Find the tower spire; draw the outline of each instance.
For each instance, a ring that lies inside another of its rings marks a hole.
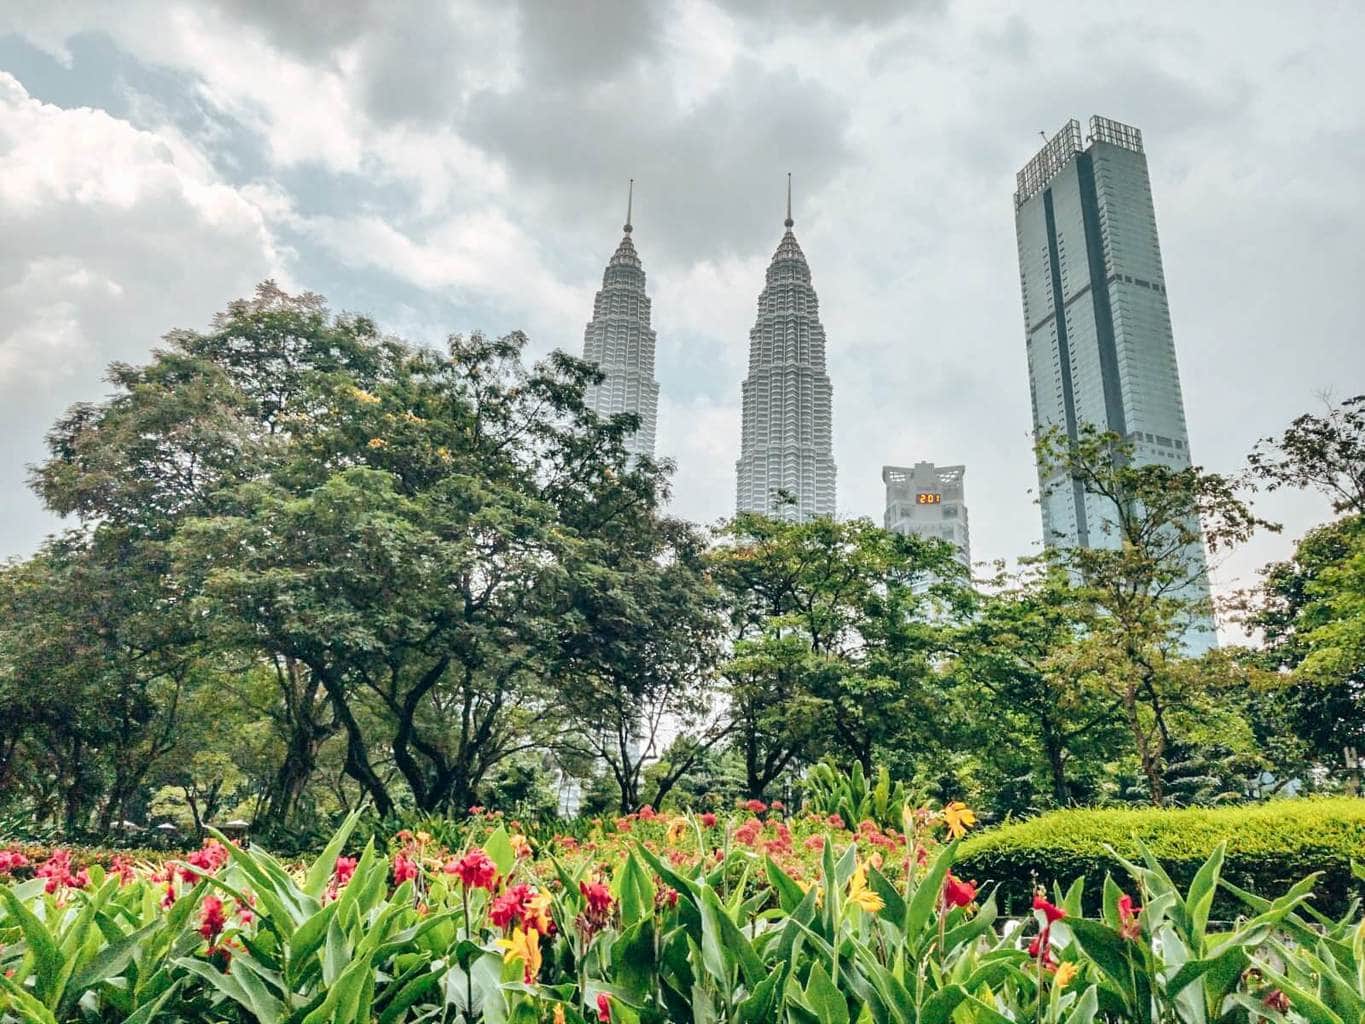
[[[630,178],[628,186],[628,204],[626,221],[623,229],[626,234],[630,234],[633,230],[632,225],[633,191],[633,178]]]
[[[786,218],[784,223],[785,227],[789,229],[794,226],[794,221],[792,217],[792,204],[791,200],[792,190],[792,176],[790,171],[787,175],[787,197]]]

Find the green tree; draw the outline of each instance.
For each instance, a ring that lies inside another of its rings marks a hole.
[[[794,761],[830,753],[870,770],[878,747],[922,734],[915,726],[932,722],[939,714],[937,661],[944,652],[946,617],[962,604],[960,585],[965,574],[948,543],[886,532],[865,520],[842,522],[824,518],[798,524],[744,513],[721,531],[723,542],[712,555],[714,578],[725,593],[734,653],[725,668],[735,744],[744,757],[748,794],[758,798]]]
[[[1055,545],[1048,550],[1053,564],[1069,574],[1094,609],[1085,641],[1066,657],[1066,669],[1083,675],[1118,704],[1152,802],[1164,802],[1167,760],[1174,736],[1173,717],[1223,687],[1245,684],[1240,675],[1189,673],[1181,649],[1191,628],[1211,609],[1205,596],[1208,584],[1204,558],[1196,557],[1203,546],[1215,553],[1249,538],[1258,527],[1274,527],[1256,518],[1231,479],[1196,468],[1137,462],[1132,445],[1117,435],[1086,425],[1073,440],[1057,429],[1042,433],[1036,444],[1043,477],[1080,485],[1099,519],[1099,534],[1089,547]]]
[[[1000,573],[978,599],[971,614],[953,631],[950,642],[954,657],[952,674],[968,692],[958,698],[971,703],[977,712],[972,717],[979,735],[990,735],[989,749],[1008,762],[1016,762],[1021,751],[1035,752],[1054,804],[1066,807],[1078,796],[1072,765],[1078,757],[1094,760],[1113,738],[1118,719],[1119,702],[1106,691],[1095,692],[1080,678],[1064,670],[1068,653],[1084,640],[1095,607],[1058,567],[1034,564],[1013,576]]]

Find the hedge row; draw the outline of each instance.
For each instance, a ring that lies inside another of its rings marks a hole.
[[[1123,885],[1128,876],[1115,855],[1135,861],[1140,857],[1139,838],[1152,851],[1178,885],[1187,886],[1202,863],[1221,841],[1227,843],[1223,878],[1258,893],[1279,893],[1311,872],[1323,872],[1313,901],[1323,911],[1339,915],[1362,891],[1361,882],[1352,875],[1351,861],[1365,862],[1365,798],[1281,800],[1258,805],[1178,809],[1082,809],[1059,811],[984,832],[963,843],[955,873],[963,878],[999,883],[1001,910],[1024,912],[1035,884],[1068,886],[1075,878],[1085,877],[1085,902],[1088,910],[1098,904],[1106,871]],[[1214,908],[1230,916],[1246,909],[1227,897]]]

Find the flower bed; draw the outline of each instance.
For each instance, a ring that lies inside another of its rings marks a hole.
[[[1088,1024],[1098,1016],[1137,1021],[1305,1017],[1325,1024],[1359,1017],[1354,919],[1337,925],[1314,919],[1307,883],[1273,904],[1246,894],[1248,919],[1230,933],[1206,934],[1209,906],[1219,886],[1220,849],[1184,892],[1156,868],[1139,868],[1121,884],[1107,880],[1096,916],[1082,917],[1082,889],[1034,895],[1023,926],[1000,927],[995,898],[952,870],[970,812],[956,804],[943,812],[908,811],[899,830],[754,808],[735,817],[635,815],[603,823],[583,838],[557,837],[538,845],[497,815],[480,815],[451,842],[424,832],[400,832],[383,850],[372,841],[347,853],[353,818],[314,861],[294,865],[214,839],[178,860],[85,862],[61,850],[38,862],[21,853],[0,861],[0,1020],[261,1021],[306,1024],[467,1019],[493,1022],[680,1021],[937,1024],[1033,1019]],[[1274,937],[1298,933],[1316,951],[1310,964]],[[1324,971],[1341,974],[1340,987],[1323,986]]]

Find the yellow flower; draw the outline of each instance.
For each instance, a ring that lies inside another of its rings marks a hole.
[[[968,828],[976,823],[976,816],[964,803],[955,801],[946,805],[943,810],[943,817],[952,838],[956,839],[962,837]]]
[[[372,449],[378,449],[387,447],[387,443],[384,439],[377,437],[372,437],[368,443],[368,447]]]
[[[364,404],[376,404],[380,402],[379,398],[359,388],[352,388],[351,393],[357,400]]]
[[[525,983],[529,985],[533,983],[540,970],[542,959],[539,945],[540,933],[533,928],[525,929],[517,927],[509,937],[497,940],[497,945],[504,949],[504,962],[522,961]]]
[[[679,816],[672,819],[669,824],[666,835],[668,843],[673,844],[678,842],[687,830],[688,826],[688,822],[685,817]]]
[[[1079,971],[1077,966],[1074,962],[1066,961],[1059,965],[1054,976],[1054,985],[1058,988],[1066,988],[1070,983],[1075,978]]]
[[[813,883],[805,880],[795,879],[796,883],[805,894],[809,892]],[[823,887],[816,886],[816,906],[819,907],[823,905]]]
[[[553,926],[553,920],[551,912],[552,898],[548,893],[540,892],[526,900],[523,905],[523,917],[527,927],[543,934],[549,934]]]
[[[552,1024],[566,1024],[566,1018],[563,1004],[556,1004],[554,1008]]]
[[[884,908],[884,902],[879,895],[868,887],[866,865],[860,863],[851,877],[848,901],[857,906],[870,913],[874,913]]]

